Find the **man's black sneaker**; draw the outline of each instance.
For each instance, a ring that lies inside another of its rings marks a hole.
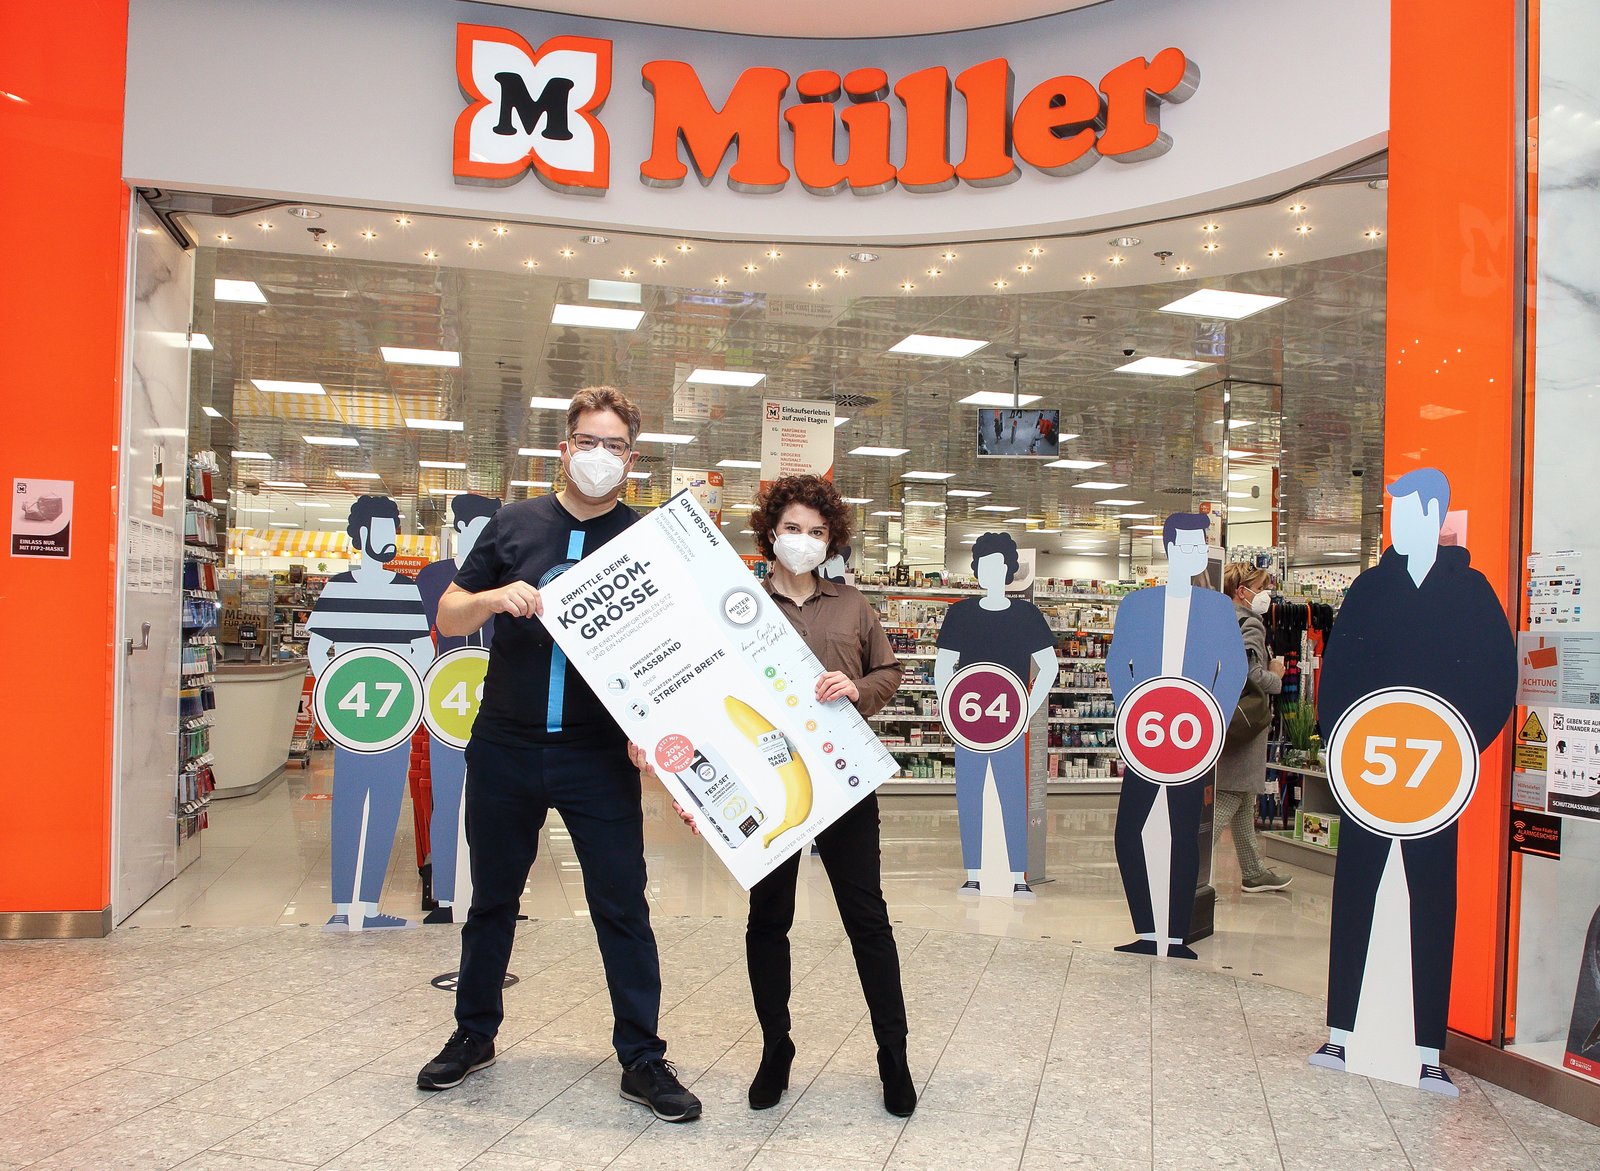
[[[494,1040],[479,1037],[463,1029],[458,1028],[435,1059],[423,1067],[417,1078],[417,1088],[425,1090],[443,1090],[460,1085],[469,1074],[493,1064],[495,1060]]]
[[[1460,1092],[1446,1071],[1441,1067],[1423,1063],[1419,1077],[1418,1088],[1422,1090],[1453,1098],[1458,1097]]]
[[[1345,1047],[1330,1041],[1322,1046],[1308,1058],[1309,1064],[1318,1067],[1342,1071],[1346,1069],[1346,1056]]]
[[[700,1117],[702,1107],[699,1099],[681,1084],[672,1063],[661,1058],[641,1060],[625,1070],[621,1078],[620,1095],[625,1099],[649,1106],[657,1118],[669,1122],[686,1122]]]

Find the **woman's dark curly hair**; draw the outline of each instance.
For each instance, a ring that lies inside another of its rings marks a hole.
[[[773,543],[782,514],[791,505],[797,503],[813,508],[823,517],[828,529],[828,556],[833,557],[848,544],[852,531],[850,506],[846,505],[832,483],[816,475],[806,474],[785,477],[776,481],[757,497],[755,510],[750,518],[759,550],[768,561],[776,558]]]

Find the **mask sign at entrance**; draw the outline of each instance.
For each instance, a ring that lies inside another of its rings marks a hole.
[[[1319,693],[1319,719],[1329,734],[1327,755],[1330,784],[1343,814],[1335,868],[1328,990],[1328,1041],[1309,1057],[1312,1065],[1367,1075],[1452,1097],[1459,1093],[1439,1062],[1446,1035],[1455,936],[1458,820],[1472,799],[1479,776],[1479,752],[1501,734],[1512,710],[1517,680],[1515,645],[1506,614],[1487,579],[1471,566],[1466,548],[1440,543],[1451,490],[1445,475],[1435,468],[1420,468],[1390,484],[1392,546],[1352,584],[1327,647]]]
[[[1127,594],[1118,609],[1106,667],[1116,709],[1116,740],[1128,764],[1121,787],[1114,836],[1116,855],[1137,939],[1118,947],[1117,951],[1195,959],[1190,931],[1200,868],[1199,830],[1207,782],[1223,747],[1228,717],[1235,709],[1247,678],[1247,659],[1232,601],[1221,593],[1194,584],[1194,578],[1207,570],[1209,515],[1176,512],[1167,517],[1161,534],[1168,560],[1168,583]]]

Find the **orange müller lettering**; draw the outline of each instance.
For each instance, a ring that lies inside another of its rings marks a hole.
[[[803,101],[786,110],[784,116],[793,133],[793,160],[795,175],[804,188],[813,194],[826,195],[838,194],[848,183],[846,168],[835,161],[834,148],[836,118],[834,105],[828,100]]]
[[[643,84],[655,99],[651,155],[640,167],[641,181],[650,186],[677,187],[688,172],[678,153],[678,143],[682,142],[703,185],[709,183],[736,142],[738,156],[728,172],[728,186],[750,193],[781,190],[790,173],[780,160],[779,107],[791,79],[783,70],[757,66],[743,71],[721,109],[713,107],[692,67],[683,62],[659,60],[646,63],[642,69]]]
[[[1013,77],[1009,64],[1004,58],[996,58],[971,67],[956,76],[955,85],[966,101],[966,145],[963,160],[956,168],[956,175],[972,186],[998,186],[1015,181],[1020,173],[1012,157],[1009,128]]]
[[[822,101],[832,102],[840,96],[841,86],[839,74],[830,70],[813,70],[800,75],[796,83],[797,94],[803,102]]]
[[[890,91],[887,76],[884,70],[876,68],[865,68],[852,71],[844,77],[844,89],[854,102],[880,101],[886,99]]]
[[[874,194],[891,189],[896,184],[897,170],[890,158],[890,108],[883,101],[867,101],[847,107],[839,115],[847,130],[846,176],[852,192],[858,194]]]
[[[1099,87],[1106,97],[1105,132],[1099,137],[1099,153],[1125,163],[1157,157],[1171,149],[1171,138],[1160,130],[1161,102],[1182,102],[1192,95],[1199,83],[1199,67],[1179,49],[1167,47],[1150,60],[1134,58],[1114,68],[1102,78]]]
[[[910,191],[924,192],[947,190],[955,184],[955,169],[949,162],[949,121],[950,83],[947,71],[942,67],[933,67],[907,75],[895,85],[894,92],[906,109],[904,158],[898,173],[899,182]]]
[[[1093,165],[1101,157],[1095,149],[1096,132],[1104,128],[1104,104],[1098,91],[1082,77],[1066,75],[1048,79],[1029,92],[1018,106],[1013,122],[1013,141],[1017,153],[1032,166],[1048,174],[1059,176],[1074,174]]]

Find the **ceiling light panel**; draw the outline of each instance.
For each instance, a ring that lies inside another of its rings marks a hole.
[[[721,386],[747,388],[759,385],[766,377],[765,373],[752,371],[722,370],[699,368],[692,371],[685,379],[686,384]]]
[[[692,435],[669,433],[641,432],[637,437],[637,442],[644,443],[660,443],[678,445],[692,443],[696,437]]]
[[[890,348],[889,353],[950,358],[964,358],[987,346],[989,342],[980,340],[932,335],[912,334]]]
[[[560,325],[618,330],[636,330],[644,317],[643,311],[567,304],[557,304],[553,308],[551,322],[555,325]]]
[[[251,378],[251,384],[264,393],[310,395],[325,395],[325,388],[318,382],[293,381]]]
[[[1214,289],[1202,289],[1160,307],[1160,312],[1226,320],[1240,320],[1285,302],[1285,297],[1233,292]]]
[[[415,365],[454,368],[460,367],[460,355],[458,351],[381,346],[380,351],[384,361],[393,364]]]
[[[1080,460],[1076,459],[1061,459],[1049,462],[1043,465],[1048,468],[1055,468],[1077,470],[1090,470],[1094,468],[1105,466],[1105,461]]]
[[[866,445],[851,449],[849,454],[853,455],[892,458],[902,456],[909,453],[910,449],[906,448],[874,446]]]
[[[267,299],[255,281],[217,278],[214,287],[214,298],[218,301],[253,304],[267,304]]]
[[[423,430],[429,430],[459,432],[464,430],[464,423],[460,421],[427,419],[406,417],[404,421],[407,428]]]
[[[1208,368],[1212,363],[1182,359],[1150,356],[1138,359],[1115,369],[1119,373],[1171,377],[1180,377],[1189,375]]]
[[[1027,406],[1040,400],[1043,396],[1024,394],[1014,397],[1010,392],[990,391],[977,391],[957,401],[969,405],[1009,408],[1015,406]]]
[[[1127,487],[1127,483],[1123,482],[1089,481],[1085,481],[1072,485],[1074,488],[1096,490],[1112,490]]]

